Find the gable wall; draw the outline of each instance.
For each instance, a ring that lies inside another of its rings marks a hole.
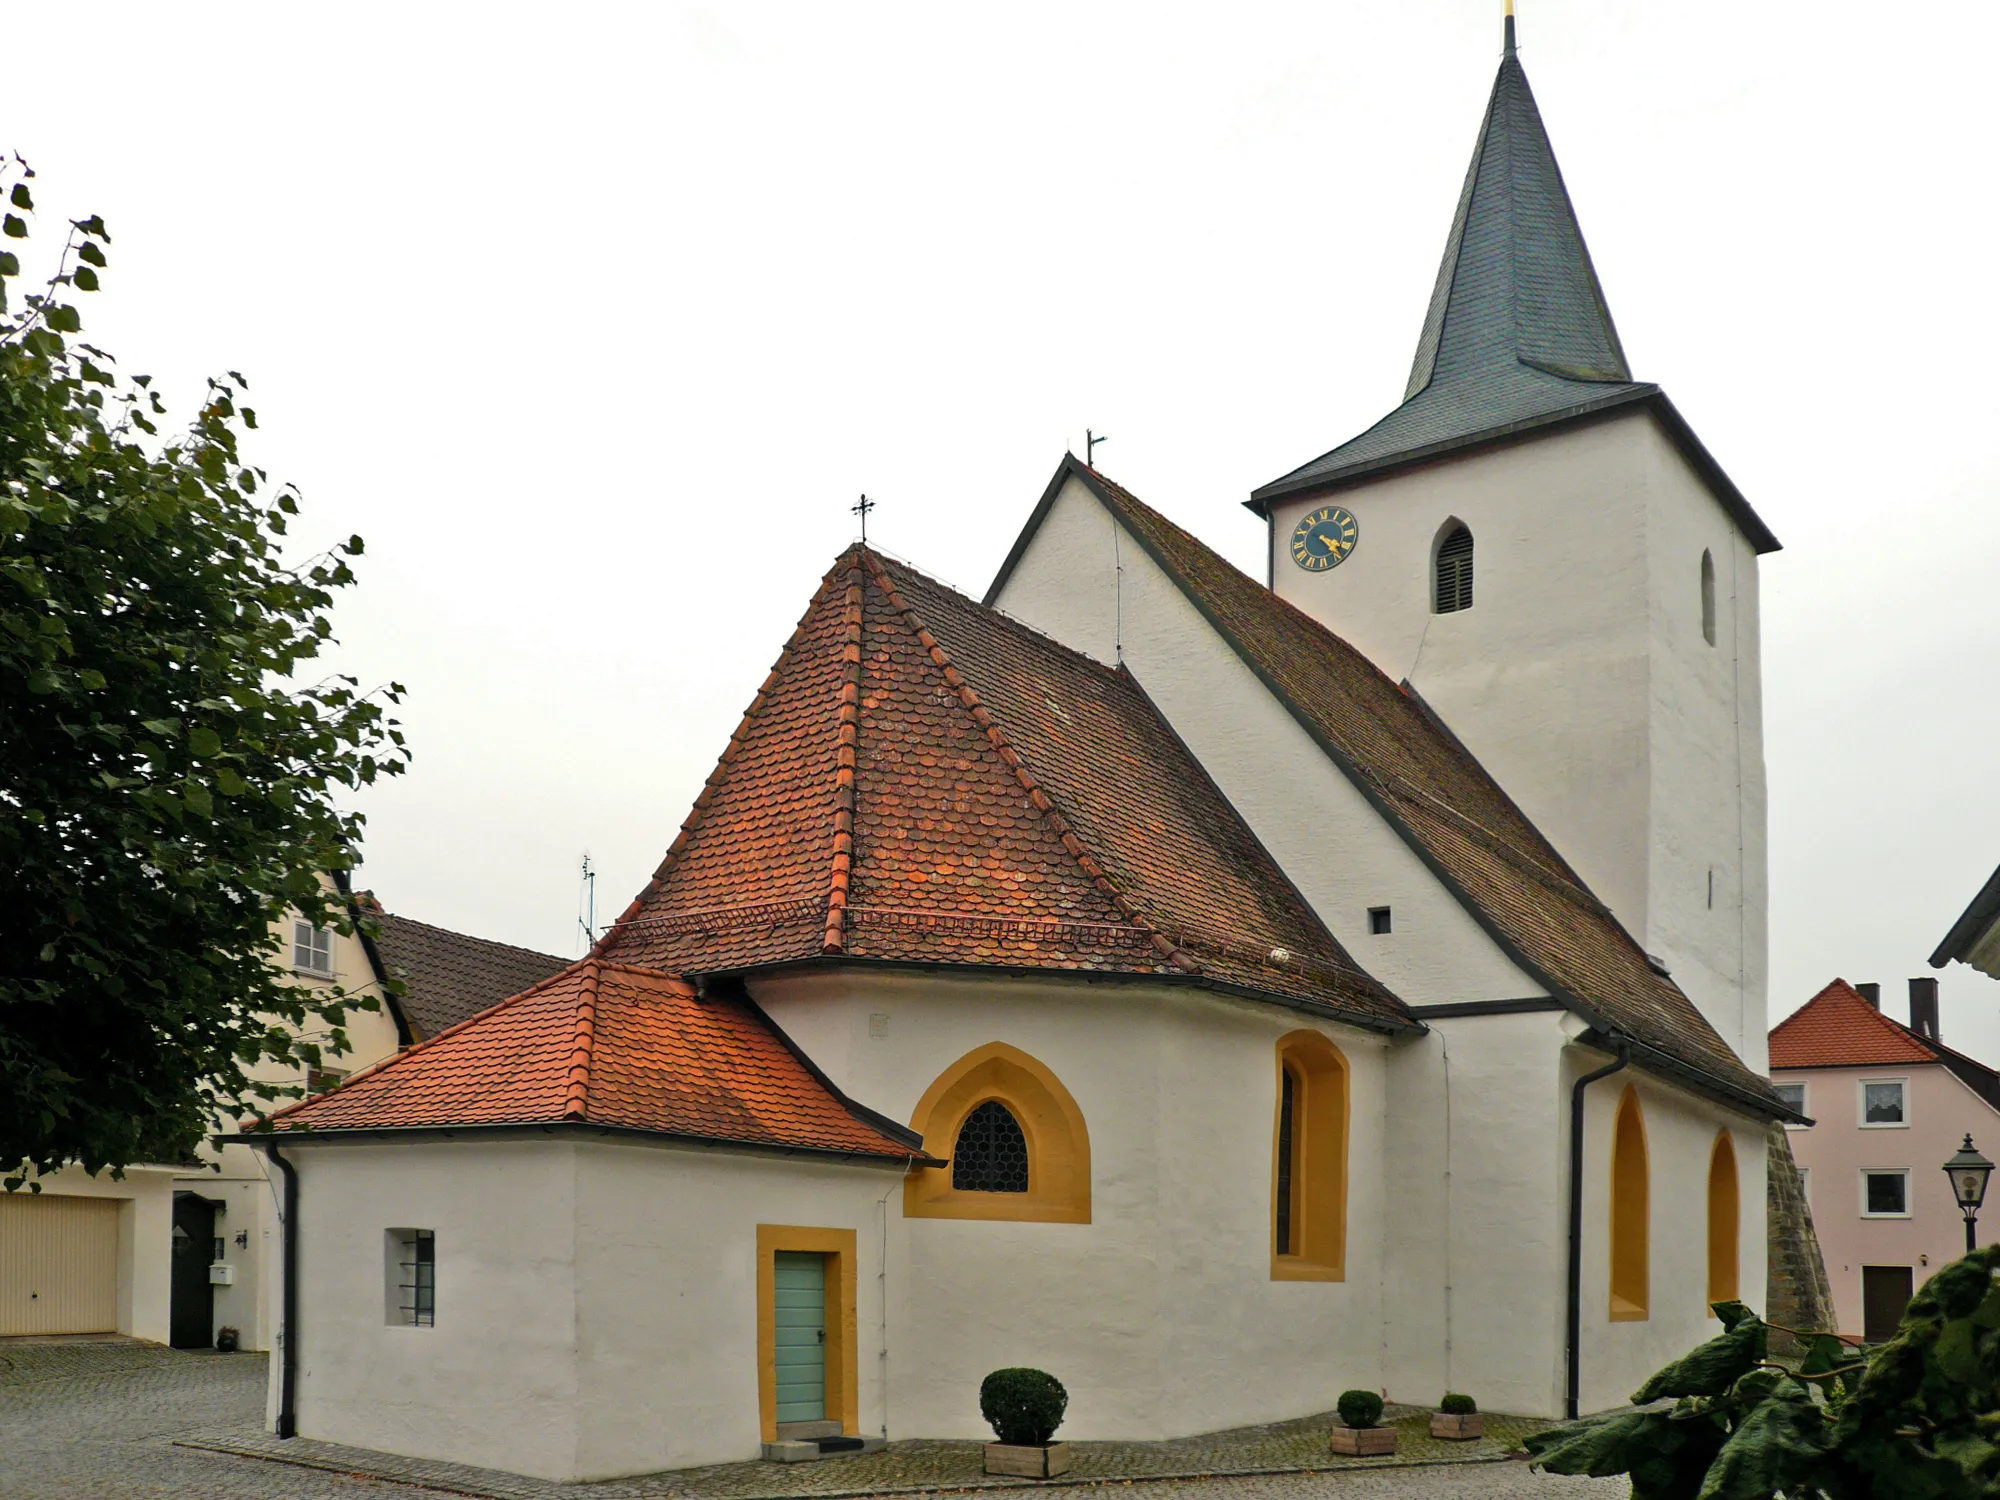
[[[1028,625],[1106,662],[1115,661],[1114,630],[1122,618],[1123,660],[1138,682],[1341,944],[1366,969],[1410,1005],[1536,996],[1546,991],[1517,968],[1197,611],[1177,586],[1083,485],[1074,478],[1065,485],[1009,577],[996,605]],[[1370,936],[1367,910],[1384,904],[1392,909],[1393,933]]]
[[[1089,1130],[1093,1203],[1087,1225],[900,1217],[890,1259],[891,1422],[894,1435],[975,1438],[987,1433],[976,1406],[979,1382],[991,1369],[1023,1363],[1055,1372],[1071,1392],[1066,1432],[1075,1438],[1153,1439],[1328,1411],[1344,1388],[1381,1386],[1386,1043],[1378,1037],[1270,1005],[1159,987],[846,970],[767,977],[752,984],[759,1003],[852,1097],[906,1123],[930,1083],[971,1050],[996,1040],[1020,1048],[1052,1071],[1074,1097]],[[1348,1059],[1351,1086],[1346,1280],[1273,1282],[1270,1269],[1277,1040],[1301,1027],[1324,1031]]]

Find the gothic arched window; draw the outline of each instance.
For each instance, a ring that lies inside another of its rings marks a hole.
[[[1434,596],[1435,612],[1440,614],[1470,609],[1474,601],[1474,546],[1472,534],[1463,523],[1454,523],[1446,531],[1438,544],[1435,563]]]
[[[1700,571],[1700,592],[1702,632],[1707,645],[1714,646],[1716,642],[1716,584],[1715,567],[1711,551],[1705,550],[1702,556]]]
[[[1322,1033],[1304,1029],[1280,1038],[1277,1050],[1277,1108],[1273,1192],[1271,1277],[1275,1280],[1344,1280],[1348,1112],[1348,1069],[1345,1057]]]
[[[1708,1278],[1707,1299],[1709,1303],[1737,1300],[1739,1292],[1740,1193],[1736,1157],[1730,1135],[1726,1129],[1718,1133],[1711,1154],[1708,1188]]]
[[[1028,1149],[1022,1127],[1002,1102],[990,1099],[973,1109],[961,1126],[952,1154],[952,1188],[956,1191],[1027,1193],[1029,1185]]]
[[[1635,1088],[1626,1087],[1616,1113],[1611,1162],[1610,1321],[1646,1320],[1649,1314],[1650,1177],[1647,1142],[1640,1101]]]

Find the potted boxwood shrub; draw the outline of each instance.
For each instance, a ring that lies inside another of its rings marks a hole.
[[[984,1379],[979,1393],[982,1416],[991,1424],[998,1440],[984,1446],[985,1473],[1047,1479],[1068,1472],[1070,1461],[1067,1444],[1051,1441],[1066,1412],[1067,1391],[1055,1377],[1037,1369],[1016,1367],[993,1371]]]
[[[236,1352],[239,1346],[240,1336],[238,1328],[230,1325],[225,1325],[216,1332],[215,1347],[220,1353]]]
[[[1460,1393],[1447,1393],[1440,1403],[1439,1410],[1430,1417],[1430,1433],[1432,1437],[1454,1441],[1476,1439],[1483,1436],[1483,1418],[1471,1396]]]
[[[1341,1424],[1332,1429],[1330,1443],[1332,1452],[1353,1456],[1369,1456],[1395,1453],[1397,1443],[1396,1429],[1378,1425],[1384,1406],[1383,1397],[1372,1391],[1355,1389],[1343,1392],[1338,1399],[1337,1408]]]

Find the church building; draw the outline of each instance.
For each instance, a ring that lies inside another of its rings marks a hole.
[[[250,1130],[284,1184],[287,1280],[270,1415],[278,1433],[576,1481],[757,1457],[764,1446],[980,1436],[979,1381],[1002,1365],[1046,1368],[1070,1389],[1067,1438],[1152,1440],[1327,1411],[1350,1386],[1421,1404],[1466,1390],[1487,1410],[1549,1416],[1619,1405],[1648,1373],[1715,1330],[1712,1301],[1764,1302],[1766,1131],[1799,1118],[1764,1079],[1766,899],[1757,566],[1778,543],[1658,387],[1632,376],[1514,45],[1512,21],[1402,403],[1372,428],[1252,493],[1270,532],[1266,576],[1251,578],[1088,463],[1063,459],[982,601],[862,545],[834,559],[651,880],[586,959]]]

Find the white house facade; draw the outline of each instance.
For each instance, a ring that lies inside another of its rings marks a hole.
[[[291,1269],[270,1413],[277,1432],[581,1480],[753,1457],[774,1443],[838,1452],[896,1437],[977,1437],[979,1379],[1002,1365],[1048,1368],[1070,1389],[1070,1437],[1151,1439],[1312,1414],[1357,1385],[1417,1403],[1468,1390],[1488,1409],[1545,1415],[1607,1408],[1713,1328],[1712,1302],[1764,1302],[1765,1138],[1770,1121],[1800,1118],[1764,1080],[1764,820],[1755,576],[1775,540],[1656,387],[1632,379],[1509,39],[1403,406],[1370,431],[1253,495],[1272,530],[1269,576],[1253,580],[1092,467],[1065,458],[982,602],[861,545],[835,560],[648,886],[584,961],[271,1119],[253,1138],[285,1183]]]

